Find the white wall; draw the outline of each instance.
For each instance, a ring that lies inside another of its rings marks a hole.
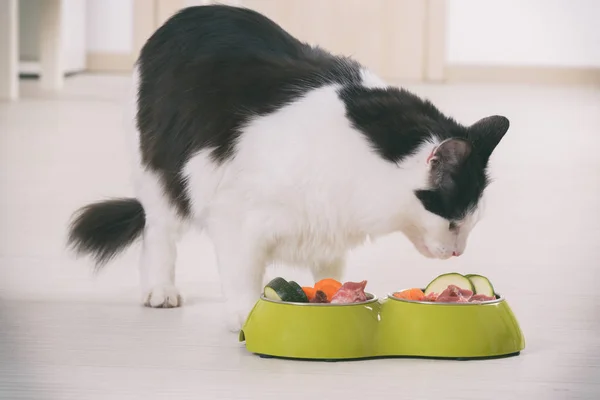
[[[446,59],[449,64],[499,65],[600,67],[600,0],[447,0],[447,50]],[[133,0],[74,0],[87,2],[87,16],[86,39],[88,52],[129,54],[133,47]],[[186,5],[207,3],[207,0],[185,0]],[[238,4],[237,0],[221,1]]]
[[[63,60],[66,72],[77,72],[85,69],[87,48],[86,39],[86,0],[63,0],[61,32],[64,52]],[[40,28],[42,12],[42,6],[40,0],[19,0],[19,40],[20,72],[29,73],[39,73],[40,48]]]
[[[446,59],[449,64],[537,66],[600,67],[600,0],[447,0],[447,30],[448,38]]]
[[[109,53],[130,54],[133,48],[133,0],[87,0],[88,11],[87,18],[87,44],[88,52],[93,53]]]
[[[62,0],[64,4],[62,15],[63,20],[62,31],[62,35],[64,43],[65,57],[64,61],[68,72],[85,70],[86,64],[87,47],[86,38],[86,27],[87,5],[85,0]]]

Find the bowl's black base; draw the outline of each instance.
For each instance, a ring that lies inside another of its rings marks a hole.
[[[383,359],[421,359],[442,360],[465,361],[478,361],[498,359],[513,357],[520,355],[520,352],[516,352],[507,354],[481,357],[442,357],[420,356],[380,356],[359,358],[337,359],[323,359],[305,358],[285,357],[262,354],[256,354],[261,358],[269,358],[286,360],[303,361],[330,362],[340,362],[361,361]]]

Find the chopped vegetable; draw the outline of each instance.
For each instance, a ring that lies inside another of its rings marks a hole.
[[[306,303],[309,301],[307,296],[306,295],[299,284],[294,281],[289,281],[289,284],[294,291],[295,289],[295,302],[299,302]]]
[[[426,288],[424,294],[427,295],[431,293],[440,293],[447,289],[451,284],[465,290],[475,291],[470,280],[466,277],[460,274],[456,273],[447,273],[437,277],[429,283]]]
[[[367,282],[347,282],[343,284],[336,280],[329,278],[323,279],[318,282],[312,287],[302,287],[297,283],[293,281],[287,281],[281,277],[277,277],[270,281],[264,288],[264,295],[267,299],[285,302],[308,303],[332,303],[336,304],[349,303],[357,303],[366,301],[368,296],[363,292]]]
[[[474,294],[480,294],[484,295],[488,297],[495,297],[495,292],[493,287],[490,281],[485,277],[480,275],[472,274],[465,275],[471,282],[474,288]]]
[[[280,277],[272,279],[264,288],[264,293],[265,297],[272,300],[290,302],[296,301],[297,297],[297,294],[294,288],[284,279]]]
[[[302,287],[302,289],[307,297],[309,302],[315,297],[316,291],[317,290],[312,287]]]
[[[326,285],[330,285],[337,286],[339,289],[342,285],[342,283],[334,279],[330,278],[325,278],[315,283],[314,287],[318,289],[321,286]]]
[[[484,276],[473,274],[466,275],[464,276],[458,273],[448,273],[437,277],[429,283],[424,291],[415,288],[393,293],[393,297],[404,300],[411,300],[441,303],[477,303],[495,300],[497,297],[490,281]]]
[[[337,293],[339,289],[337,289],[333,286],[329,285],[325,286],[322,286],[319,290],[325,293],[329,302],[330,302],[335,295]]]
[[[323,279],[316,283],[314,286],[315,289],[324,292],[327,296],[329,302],[337,292],[342,286],[342,283],[334,279],[326,278],[328,279]]]
[[[399,292],[394,293],[393,296],[397,298],[416,301],[422,301],[426,298],[422,290],[417,288],[412,288],[414,289],[409,289]]]

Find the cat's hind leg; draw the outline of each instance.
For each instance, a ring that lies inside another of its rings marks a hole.
[[[143,235],[142,253],[140,261],[140,276],[142,292],[142,300],[144,305],[155,308],[168,308],[179,307],[182,303],[182,299],[178,290],[175,285],[175,267],[177,255],[176,245],[182,233],[185,223],[177,213],[175,208],[170,204],[157,174],[146,169],[139,174],[136,180],[136,196],[142,204],[146,215],[146,223]]]

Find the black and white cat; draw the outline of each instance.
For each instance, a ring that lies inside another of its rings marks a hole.
[[[137,92],[132,98],[131,131],[135,132],[137,168],[135,174],[136,198],[108,200],[83,207],[75,216],[70,229],[70,244],[80,253],[92,254],[100,266],[142,236],[141,279],[144,304],[151,307],[177,307],[182,303],[175,281],[176,242],[189,222],[208,233],[215,245],[220,274],[234,329],[238,329],[260,293],[266,264],[278,261],[310,268],[316,281],[323,277],[341,278],[346,251],[376,237],[398,231],[403,232],[423,256],[444,259],[464,252],[468,235],[478,219],[479,202],[488,182],[486,170],[490,155],[510,127],[507,118],[492,115],[466,127],[441,113],[434,105],[402,89],[391,87],[353,60],[336,56],[298,41],[266,17],[247,9],[216,5],[186,8],[171,18],[144,44],[134,76]]]

